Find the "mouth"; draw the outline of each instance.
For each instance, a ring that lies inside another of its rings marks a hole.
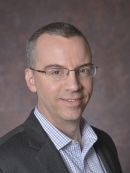
[[[81,103],[83,98],[68,98],[64,99],[60,99],[64,102],[64,104],[70,107],[73,106],[74,107],[78,107]]]
[[[78,101],[76,100],[81,100],[81,98],[77,98],[79,99],[62,99],[70,102]]]

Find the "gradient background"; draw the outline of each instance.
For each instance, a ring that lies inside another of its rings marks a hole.
[[[88,39],[92,50],[93,58],[93,63],[99,67],[97,76],[95,78],[95,82],[93,95],[84,113],[84,116],[89,123],[107,132],[113,139],[116,145],[123,170],[126,173],[130,173],[130,162],[129,164],[130,156],[130,106],[130,0],[20,0],[22,1],[14,0],[0,0],[0,136],[2,136],[15,127],[25,121],[29,114],[36,104],[36,95],[30,92],[26,85],[24,78],[24,70],[26,67],[26,62],[25,43],[35,30],[42,26],[52,22],[61,21],[73,24],[81,30]]]

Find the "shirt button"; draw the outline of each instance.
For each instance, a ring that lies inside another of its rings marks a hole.
[[[72,145],[74,145],[78,142],[74,140],[73,140],[72,143]]]

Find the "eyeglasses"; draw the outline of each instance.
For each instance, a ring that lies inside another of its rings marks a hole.
[[[95,76],[96,74],[97,68],[99,68],[92,64],[88,64],[86,65],[85,65],[81,67],[79,67],[73,70],[70,70],[66,68],[54,67],[49,68],[44,71],[40,70],[36,70],[30,67],[31,70],[42,73],[45,73],[46,77],[50,80],[59,80],[66,79],[68,76],[70,72],[71,71],[75,71],[75,74],[80,78],[90,78]]]

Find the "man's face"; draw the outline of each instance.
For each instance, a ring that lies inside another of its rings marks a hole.
[[[89,100],[92,94],[93,82],[92,78],[80,78],[76,76],[75,71],[71,71],[66,79],[58,80],[49,80],[44,73],[35,72],[32,76],[30,81],[33,81],[33,87],[28,85],[31,91],[37,92],[38,100],[38,108],[41,113],[54,125],[58,127],[58,126],[63,125],[70,122],[79,122],[81,116],[85,107]],[[46,34],[42,34],[39,38],[36,45],[36,63],[34,69],[39,70],[45,70],[47,66],[52,65],[56,66],[58,65],[64,68],[67,68],[71,70],[75,69],[80,66],[91,62],[91,56],[90,51],[87,44],[83,38],[76,36],[70,38],[66,38],[59,36],[55,36]],[[30,73],[28,68],[26,72],[27,74]]]

